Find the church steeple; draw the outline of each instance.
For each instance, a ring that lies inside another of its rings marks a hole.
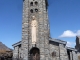
[[[34,55],[37,53],[39,57],[40,55],[40,58],[38,59],[43,60],[47,59],[48,60],[49,51],[48,47],[49,47],[48,43],[49,45],[49,34],[50,36],[49,31],[49,26],[48,21],[47,8],[48,4],[47,0],[24,0],[23,3],[23,13],[22,28],[22,57],[23,59],[27,59],[28,60],[29,58],[29,56],[30,58],[33,53],[35,49],[36,52],[37,51]],[[31,51],[32,53],[30,53]],[[46,51],[48,52],[45,52]],[[38,53],[39,52],[41,53]]]

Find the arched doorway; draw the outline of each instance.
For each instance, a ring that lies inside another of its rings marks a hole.
[[[35,47],[31,49],[30,52],[30,60],[40,60],[40,50],[37,48]]]

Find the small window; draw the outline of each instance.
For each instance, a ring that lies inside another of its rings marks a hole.
[[[56,56],[56,52],[54,52],[56,51],[52,52],[52,57],[55,57]]]
[[[35,12],[38,12],[38,9],[35,9]]]
[[[30,12],[33,13],[33,9],[31,9]]]
[[[31,1],[30,6],[33,6],[33,2],[32,3]]]
[[[35,5],[38,5],[38,2],[36,0]]]

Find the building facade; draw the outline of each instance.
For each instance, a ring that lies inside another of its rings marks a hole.
[[[52,39],[50,36],[49,25],[48,14],[47,9],[48,5],[48,1],[46,0],[23,0],[23,13],[22,28],[22,40],[14,44],[13,45],[14,49],[13,54],[13,58],[14,60],[16,59],[21,60],[19,59],[26,60],[77,60],[77,50],[73,48],[67,47],[66,44],[68,42],[57,39]]]
[[[80,60],[80,36],[76,36],[76,44],[75,48],[77,49],[77,55],[79,60]]]
[[[79,53],[80,51],[80,36],[76,36],[76,46],[75,47],[78,51]]]

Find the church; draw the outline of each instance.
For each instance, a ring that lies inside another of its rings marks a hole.
[[[78,60],[77,51],[75,48],[68,47],[66,46],[67,42],[59,39],[55,39],[50,37],[50,30],[48,17],[48,13],[47,9],[48,5],[48,1],[46,0],[23,0],[23,14],[22,18],[23,16],[22,23],[22,37],[21,41],[18,42],[12,45],[14,47],[13,54],[13,60]]]

